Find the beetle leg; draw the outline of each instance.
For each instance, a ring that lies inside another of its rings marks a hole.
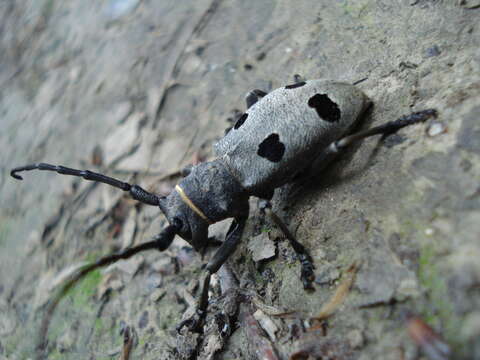
[[[211,274],[216,273],[221,266],[235,251],[237,246],[240,241],[246,224],[247,216],[234,219],[227,233],[225,240],[209,262],[206,267],[207,271]]]
[[[249,108],[257,102],[258,102],[259,99],[267,95],[267,93],[263,91],[258,89],[254,89],[246,94],[245,98],[247,109]]]
[[[313,261],[311,257],[308,253],[305,247],[299,242],[295,238],[281,218],[272,211],[270,202],[265,200],[261,200],[261,211],[266,213],[281,230],[289,241],[292,247],[296,253],[301,264],[301,279],[305,290],[314,290],[312,283],[314,279],[314,268]]]
[[[436,117],[438,112],[434,109],[428,109],[403,116],[396,120],[385,123],[376,127],[347,136],[330,144],[328,151],[334,152],[338,152],[352,144],[371,136],[378,135],[387,136],[394,133],[404,127],[418,123],[423,122],[432,117]]]
[[[429,109],[417,112],[404,116],[403,116],[396,120],[388,122],[378,126],[346,136],[338,140],[333,142],[322,151],[309,167],[306,172],[301,174],[301,177],[307,177],[314,176],[324,169],[345,150],[351,145],[371,136],[378,135],[387,136],[394,133],[404,127],[423,122],[432,117],[437,117],[437,112],[433,109]]]
[[[187,326],[191,332],[200,332],[205,318],[208,305],[208,294],[210,283],[210,279],[212,274],[216,273],[219,269],[235,251],[241,239],[246,224],[247,216],[234,219],[227,233],[225,240],[206,266],[207,275],[204,280],[200,297],[198,307],[194,316],[184,320],[177,326],[177,332],[180,332],[183,327]]]
[[[304,82],[307,80],[304,77],[298,74],[294,74],[296,75],[293,75],[293,79],[294,83],[297,83]]]

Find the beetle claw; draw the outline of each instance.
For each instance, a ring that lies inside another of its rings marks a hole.
[[[302,255],[300,256],[301,268],[301,280],[303,284],[305,290],[314,291],[314,288],[312,284],[315,278],[314,270],[314,266],[311,259],[308,255]]]

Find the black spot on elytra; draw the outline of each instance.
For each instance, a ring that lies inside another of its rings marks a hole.
[[[247,119],[248,115],[249,114],[245,113],[241,115],[236,122],[234,126],[234,128],[235,130],[239,128],[241,126],[242,126],[246,119]]]
[[[300,82],[290,85],[285,86],[285,89],[292,89],[304,86],[307,83],[303,81],[301,82]]]
[[[279,139],[279,135],[275,133],[272,133],[259,144],[257,152],[259,156],[263,157],[272,162],[279,162],[282,158],[284,154],[285,150],[285,146]]]
[[[326,94],[316,94],[308,100],[308,106],[314,108],[319,116],[324,120],[328,122],[335,122],[339,120],[341,116],[340,110],[337,104],[332,101]]]

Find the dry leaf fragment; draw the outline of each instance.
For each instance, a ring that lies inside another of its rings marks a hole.
[[[335,292],[331,298],[327,303],[323,305],[318,315],[312,318],[313,319],[319,321],[323,320],[332,315],[336,310],[343,302],[348,294],[353,283],[354,282],[356,273],[358,269],[358,265],[354,262],[347,271],[345,277],[337,288]]]
[[[253,316],[259,323],[262,328],[268,335],[270,339],[274,342],[276,341],[276,334],[279,330],[277,325],[273,322],[271,318],[264,313],[263,311],[259,310],[257,310],[253,315]]]
[[[273,241],[268,238],[268,233],[264,232],[259,235],[252,238],[251,239],[248,244],[248,248],[251,252],[253,261],[265,260],[275,256],[275,245]]]
[[[407,319],[407,330],[410,336],[417,346],[419,346],[427,357],[431,360],[446,360],[450,358],[451,352],[449,345],[445,342],[439,334],[438,334],[427,324],[419,317],[414,316]]]
[[[119,359],[122,360],[129,360],[131,352],[134,342],[134,335],[135,337],[134,330],[130,326],[126,326],[124,330],[123,331],[123,346],[121,355]]]

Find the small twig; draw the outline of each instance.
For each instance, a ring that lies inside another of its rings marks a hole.
[[[285,311],[273,306],[265,304],[258,296],[253,296],[252,299],[252,304],[266,314],[266,315],[274,317],[284,318],[293,317],[298,317],[294,315],[298,313],[296,310]]]
[[[95,315],[95,320],[98,319],[100,318],[105,307],[110,298],[109,293],[109,291],[107,291],[104,296],[103,296],[101,301],[102,301]],[[95,322],[94,320],[92,327],[91,325],[90,330],[84,342],[86,348],[87,343],[88,345],[90,341],[90,340],[93,335],[95,331]]]
[[[119,360],[129,360],[131,352],[134,342],[134,332],[133,328],[130,328],[130,326],[126,326],[123,333],[123,345],[122,352],[120,356]]]
[[[247,339],[250,345],[254,351],[258,359],[271,360],[277,360],[279,359],[274,348],[272,344],[266,337],[263,330],[260,326],[257,321],[253,316],[251,312],[246,305],[242,305],[240,312],[240,320],[245,330]]]
[[[248,341],[257,356],[258,359],[269,360],[279,360],[273,345],[265,335],[264,331],[254,317],[251,310],[251,306],[242,302],[240,303],[239,320],[243,329],[244,327]],[[226,293],[238,287],[238,281],[226,262],[221,267],[218,272],[220,280],[220,285],[223,293]]]
[[[353,85],[357,85],[367,80],[369,78],[367,77],[360,79],[354,82],[353,81]]]

